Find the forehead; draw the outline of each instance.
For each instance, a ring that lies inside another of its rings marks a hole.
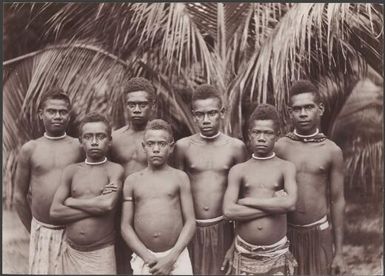
[[[150,97],[150,94],[148,92],[144,91],[136,91],[134,92],[130,92],[126,94],[126,101],[135,102],[140,102],[149,101]]]
[[[316,104],[315,97],[315,95],[311,92],[307,92],[309,93],[302,93],[291,97],[291,106],[301,106],[311,104]]]
[[[192,106],[194,110],[199,111],[218,109],[220,108],[220,100],[216,98],[209,98],[205,99],[198,99],[193,101]]]
[[[108,133],[108,128],[104,122],[86,122],[82,127],[82,134],[87,133]]]
[[[47,99],[43,104],[43,108],[46,109],[67,109],[68,111],[69,106],[67,102],[65,100],[61,99]]]
[[[154,141],[165,141],[171,139],[171,136],[168,131],[162,129],[156,130],[155,130],[150,129],[145,131],[144,139],[145,141],[149,140]]]
[[[255,119],[250,126],[250,130],[270,130],[274,131],[275,129],[275,125],[274,121],[269,119],[267,120],[263,120]]]

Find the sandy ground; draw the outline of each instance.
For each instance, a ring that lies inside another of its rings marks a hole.
[[[345,243],[343,250],[346,262],[349,270],[348,275],[383,275],[383,233],[382,206],[375,208],[369,204],[359,205],[347,205]],[[24,274],[28,272],[28,246],[29,240],[28,233],[25,229],[14,211],[3,210],[3,226],[2,269],[3,273],[11,273]]]

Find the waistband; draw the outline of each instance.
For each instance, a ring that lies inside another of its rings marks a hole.
[[[60,230],[65,229],[65,225],[54,225],[41,222],[34,217],[32,217],[32,221],[33,221],[41,226],[45,227],[46,228],[56,230]]]
[[[287,237],[285,236],[281,239],[275,243],[270,245],[257,245],[251,244],[245,241],[238,235],[236,237],[235,243],[235,247],[238,252],[242,254],[253,255],[263,256],[268,257],[276,257],[286,253],[289,249],[289,243]]]
[[[224,218],[224,216],[220,216],[213,218],[209,219],[205,219],[201,220],[200,219],[196,219],[196,223],[203,226],[212,224],[216,222],[222,221]]]
[[[289,226],[299,228],[310,228],[316,226],[321,230],[326,229],[329,225],[326,214],[325,216],[318,220],[309,224],[301,225],[299,225],[288,223]]]
[[[67,237],[66,242],[69,247],[78,251],[87,252],[94,251],[106,248],[114,245],[114,242],[109,242],[105,244],[91,245],[79,245],[73,242],[69,239]]]

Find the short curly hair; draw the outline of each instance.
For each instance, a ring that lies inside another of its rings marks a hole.
[[[86,123],[97,122],[101,122],[105,124],[107,128],[107,133],[110,138],[111,136],[112,129],[110,123],[106,116],[103,115],[97,112],[90,112],[92,113],[88,113],[81,121],[79,127],[79,138],[81,138],[83,125],[84,126]]]
[[[292,85],[289,91],[289,95],[290,99],[294,96],[299,94],[306,93],[311,93],[314,95],[314,99],[316,103],[320,103],[321,99],[319,92],[317,88],[311,81],[307,80],[296,80]],[[291,101],[288,102],[291,103]]]
[[[193,91],[192,96],[192,104],[197,100],[212,98],[215,98],[219,100],[219,104],[221,108],[222,104],[222,98],[217,88],[211,85],[207,84],[204,84],[199,86]]]
[[[251,115],[248,121],[248,129],[250,130],[254,121],[259,120],[271,120],[274,122],[274,126],[276,131],[279,131],[280,127],[280,120],[276,109],[273,105],[267,104],[259,104],[255,109]]]
[[[155,89],[151,82],[148,80],[142,77],[134,77],[124,83],[123,91],[124,93],[123,94],[124,96],[132,92],[143,91],[147,92],[149,96],[149,101],[154,102],[156,94]]]
[[[39,105],[38,108],[39,109],[44,109],[45,105],[47,101],[52,99],[61,100],[65,101],[67,104],[69,109],[71,106],[71,102],[67,94],[60,88],[51,88],[47,90],[46,93],[41,100]]]
[[[170,139],[170,141],[174,141],[173,133],[171,125],[167,122],[161,119],[154,119],[150,121],[149,121],[146,126],[145,131],[150,130],[164,130],[169,133]]]

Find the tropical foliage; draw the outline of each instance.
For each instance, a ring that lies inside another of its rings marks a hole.
[[[26,32],[32,26],[41,45],[32,52],[18,56],[4,62],[4,150],[8,161],[4,167],[8,183],[12,183],[15,154],[22,143],[41,134],[41,129],[36,114],[41,97],[49,87],[58,86],[67,91],[75,104],[76,119],[71,125],[70,133],[76,134],[77,121],[87,112],[94,109],[101,110],[110,115],[116,127],[123,125],[125,121],[121,97],[121,84],[128,78],[139,75],[151,79],[157,89],[159,105],[158,115],[173,123],[179,137],[195,131],[188,105],[191,89],[204,82],[213,83],[221,89],[227,108],[224,129],[226,133],[242,138],[244,120],[257,103],[265,102],[274,103],[282,115],[283,124],[288,126],[286,106],[288,88],[292,80],[300,78],[312,78],[322,90],[327,103],[328,111],[322,123],[324,131],[332,129],[332,125],[357,81],[367,75],[382,81],[383,8],[380,4],[316,3],[154,3],[36,3],[7,6],[5,17],[23,12]],[[12,185],[7,185],[12,194]]]

